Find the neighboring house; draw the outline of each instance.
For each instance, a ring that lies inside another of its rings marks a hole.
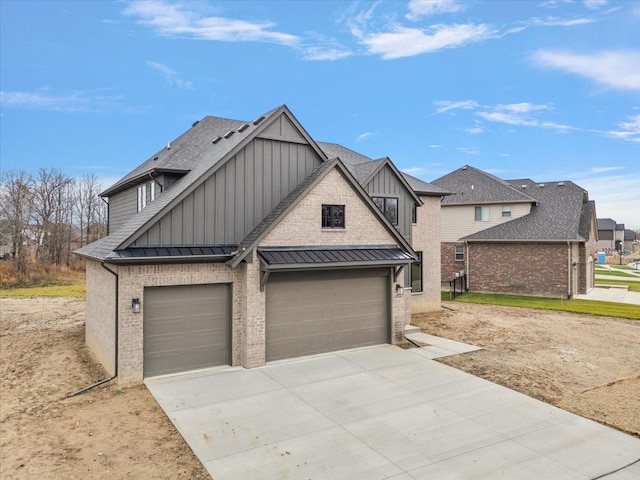
[[[452,193],[443,198],[441,212],[441,243],[442,281],[444,286],[459,272],[467,273],[467,285],[470,291],[569,298],[576,294],[585,293],[595,285],[594,256],[596,249],[597,234],[594,202],[589,200],[586,190],[569,181],[537,183],[529,179],[510,180],[506,181],[470,166],[463,166],[431,183]]]
[[[598,234],[598,241],[596,247],[598,251],[609,253],[614,253],[619,251],[621,247],[625,251],[633,251],[633,244],[636,239],[635,231],[625,229],[625,224],[620,224],[610,218],[597,218]]]
[[[259,366],[268,361],[374,344],[403,342],[404,327],[410,320],[411,310],[439,309],[439,278],[432,275],[437,268],[419,263],[419,252],[431,262],[439,255],[436,237],[413,238],[418,231],[438,231],[441,189],[400,174],[390,160],[373,161],[335,144],[318,144],[312,139],[285,105],[248,122],[206,117],[100,195],[109,202],[109,236],[75,251],[87,259],[87,302],[86,341],[107,370],[122,383],[139,382],[145,377],[219,365]]]

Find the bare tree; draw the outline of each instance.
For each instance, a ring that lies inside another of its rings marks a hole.
[[[28,232],[31,215],[31,191],[33,184],[33,178],[23,171],[8,171],[0,174],[0,212],[9,225],[11,241],[11,250],[18,269],[22,274],[26,273],[28,257],[28,245],[29,237]]]
[[[79,242],[81,246],[96,240],[105,235],[102,227],[103,213],[105,206],[99,196],[101,190],[101,186],[96,175],[92,174],[83,176],[76,182],[75,195],[76,203],[75,201],[76,222],[80,230],[80,237]]]

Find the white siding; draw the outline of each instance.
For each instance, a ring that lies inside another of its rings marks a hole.
[[[489,205],[490,209],[489,221],[475,221],[475,205],[442,205],[441,212],[441,242],[454,242],[463,237],[505,222],[510,221],[528,214],[532,205],[528,203],[513,203],[515,204],[504,203],[511,206],[511,217],[502,217],[502,204],[493,204]]]

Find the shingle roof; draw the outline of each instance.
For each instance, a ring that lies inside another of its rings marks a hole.
[[[532,206],[529,214],[464,237],[467,241],[488,240],[495,241],[499,240],[558,241],[583,241],[589,239],[590,221],[593,216],[594,202],[586,202],[586,193],[584,189],[570,181],[537,183],[529,179],[508,181],[512,186],[526,189],[529,196],[535,199],[536,203]]]
[[[608,230],[615,231],[616,229],[616,221],[610,218],[598,218],[597,221],[597,226],[598,230]]]
[[[430,183],[452,194],[443,198],[442,205],[465,204],[500,203],[505,202],[516,203],[537,201],[528,194],[520,190],[509,183],[490,174],[470,166],[466,165]]]
[[[437,186],[430,183],[425,182],[414,177],[406,173],[401,172],[403,176],[407,182],[415,192],[421,195],[432,196],[443,196],[450,195],[450,192],[442,188]]]
[[[336,143],[317,142],[318,146],[322,149],[329,158],[339,157],[347,167],[369,162],[374,159],[363,155]]]

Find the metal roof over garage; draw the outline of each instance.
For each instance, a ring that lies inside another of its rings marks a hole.
[[[215,246],[193,246],[159,247],[133,247],[121,250],[112,251],[105,259],[106,262],[120,263],[137,263],[156,262],[160,260],[171,261],[175,262],[180,261],[184,262],[187,257],[190,262],[195,261],[227,261],[237,249],[237,245],[217,245]]]
[[[349,246],[345,247],[275,247],[259,248],[258,252],[260,257],[266,265],[272,269],[300,267],[301,268],[320,265],[329,266],[337,266],[345,264],[352,265],[395,265],[403,263],[409,263],[415,260],[411,254],[396,246]]]

